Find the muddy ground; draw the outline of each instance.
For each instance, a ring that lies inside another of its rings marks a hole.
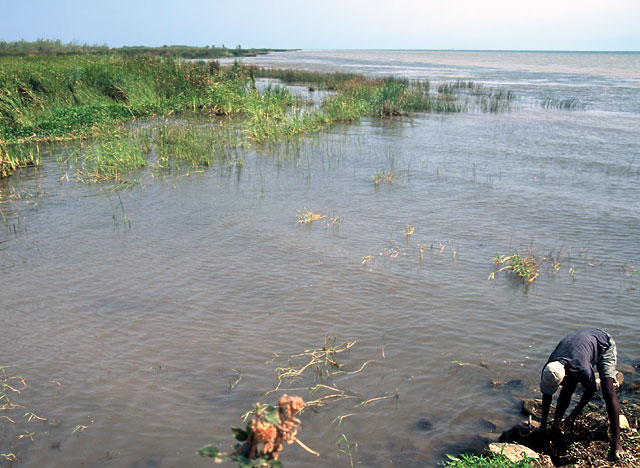
[[[635,372],[626,378],[629,383],[623,384],[618,395],[620,402],[620,413],[622,417],[621,441],[626,453],[622,459],[615,462],[608,460],[609,444],[609,423],[603,400],[595,397],[576,421],[573,427],[549,430],[546,437],[536,430],[540,424],[541,399],[523,400],[523,414],[528,415],[528,420],[502,433],[500,441],[520,443],[545,456],[546,466],[584,468],[599,467],[640,468],[640,434],[638,430],[640,419],[640,377]],[[556,409],[552,408],[550,417]],[[623,424],[625,419],[628,425]]]

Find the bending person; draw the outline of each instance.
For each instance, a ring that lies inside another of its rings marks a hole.
[[[597,329],[593,330],[583,330],[572,333],[563,338],[551,354],[541,374],[540,388],[543,395],[542,404],[542,430],[546,430],[548,416],[553,395],[560,385],[562,387],[557,402],[553,425],[558,428],[579,382],[585,391],[579,402],[564,422],[568,426],[572,425],[585,406],[592,398],[596,390],[596,382],[593,367],[597,367],[611,429],[611,442],[609,455],[611,459],[618,460],[624,453],[620,440],[619,403],[614,387],[617,358],[616,346],[612,336],[603,331]]]

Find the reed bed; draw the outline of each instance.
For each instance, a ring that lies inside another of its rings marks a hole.
[[[15,144],[7,145],[0,143],[0,178],[13,174],[16,170],[31,166],[36,166],[40,164],[40,150],[39,145],[25,145]]]
[[[127,135],[106,140],[98,140],[90,143],[75,152],[73,156],[76,163],[76,174],[79,181],[83,183],[113,181],[123,181],[128,173],[134,170],[146,167],[148,163],[146,155],[149,151],[148,144],[136,135]]]
[[[111,48],[106,44],[95,44],[63,43],[59,40],[38,39],[34,41],[0,41],[0,56],[12,56],[45,55],[53,56],[101,54],[132,56],[148,55],[178,59],[207,59],[229,57],[239,57],[254,56],[270,52],[283,51],[287,49],[266,49],[242,48],[241,44],[232,49],[223,45],[219,47],[208,45],[201,47],[178,45],[165,45],[161,47],[135,46],[126,46],[119,48]]]
[[[227,167],[241,167],[243,163],[241,152],[244,143],[239,137],[238,133],[231,131],[226,127],[219,126],[174,125],[166,124],[158,129],[153,141],[158,167],[166,169],[173,169],[207,167],[217,162]]]
[[[471,82],[458,82],[432,89],[428,81],[413,82],[395,78],[369,79],[357,75],[337,73],[327,74],[287,70],[267,70],[245,67],[238,62],[222,68],[216,62],[181,62],[149,56],[130,57],[86,54],[59,57],[29,56],[22,58],[0,57],[0,143],[0,176],[7,176],[18,168],[38,163],[39,155],[16,149],[9,150],[6,143],[45,139],[86,138],[93,142],[79,150],[78,179],[84,181],[123,180],[125,173],[147,167],[149,154],[154,153],[160,168],[203,167],[216,162],[239,167],[242,163],[238,149],[250,144],[272,142],[321,131],[332,124],[355,121],[368,116],[385,118],[409,115],[415,112],[462,112],[474,105],[485,111],[497,112],[508,107],[512,95],[500,91],[485,90]],[[197,128],[193,125],[160,125],[152,142],[138,141],[138,135],[128,135],[121,129],[113,133],[111,129],[126,121],[179,113],[209,117],[210,121]],[[336,90],[317,108],[293,95],[286,86],[272,85],[258,91],[255,77],[275,76],[287,82],[303,82]],[[150,153],[149,144],[157,150]]]
[[[318,72],[305,70],[291,69],[259,68],[261,67],[250,66],[249,68],[257,78],[272,78],[277,79],[287,84],[294,84],[307,85],[312,89],[335,90],[346,83],[356,79],[361,79],[365,77],[354,73],[332,72]]]
[[[549,97],[542,101],[541,106],[545,109],[574,110],[578,108],[578,101],[573,98],[559,99],[561,98],[553,98]]]

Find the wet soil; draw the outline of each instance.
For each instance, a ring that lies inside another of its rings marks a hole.
[[[549,430],[545,436],[536,430],[539,426],[539,419],[527,409],[532,409],[531,401],[523,406],[523,411],[530,414],[530,420],[522,424],[517,425],[502,433],[500,442],[512,442],[524,445],[547,457],[541,457],[551,461],[552,465],[545,466],[582,468],[603,467],[636,468],[640,466],[640,435],[638,431],[640,419],[640,399],[635,398],[620,400],[620,414],[625,416],[630,426],[621,430],[621,442],[626,453],[622,459],[614,462],[608,459],[609,449],[609,425],[606,409],[602,406],[591,404],[590,409],[585,411],[576,421],[573,427]]]

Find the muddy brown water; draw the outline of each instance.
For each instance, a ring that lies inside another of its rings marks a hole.
[[[559,339],[576,328],[601,327],[617,338],[620,362],[637,365],[640,354],[637,263],[640,257],[639,114],[629,101],[638,102],[639,87],[623,76],[590,76],[583,71],[541,71],[559,96],[581,95],[586,107],[568,112],[537,107],[531,69],[499,72],[470,64],[456,74],[491,74],[518,83],[524,103],[506,114],[423,115],[394,120],[367,119],[305,140],[297,147],[247,150],[241,170],[214,169],[152,177],[147,170],[136,174],[141,184],[115,193],[112,185],[86,185],[58,179],[69,169],[56,163],[54,146],[39,170],[27,170],[0,183],[3,228],[0,232],[0,257],[2,337],[0,355],[8,375],[23,375],[29,386],[19,395],[8,395],[49,422],[28,421],[19,411],[16,424],[0,421],[2,454],[13,449],[23,467],[156,467],[211,466],[194,451],[208,442],[227,449],[233,441],[229,427],[242,425],[241,415],[257,401],[275,403],[276,367],[285,366],[290,355],[321,346],[328,335],[358,343],[339,359],[352,371],[373,360],[358,374],[337,376],[332,382],[355,396],[303,415],[302,441],[322,454],[316,459],[296,446],[286,447],[282,459],[286,466],[350,466],[336,444],[341,434],[359,446],[354,458],[365,466],[434,466],[445,456],[475,444],[480,433],[501,430],[520,420],[518,399],[535,395],[540,368]],[[528,289],[501,272],[490,282],[494,256],[516,250],[541,256],[563,252],[559,271],[543,262],[540,276]],[[329,217],[309,225],[297,225],[297,213],[306,207]],[[395,182],[373,186],[372,175],[384,169],[396,173]],[[304,379],[282,387],[303,388],[312,382]],[[627,96],[606,101],[602,95],[604,81],[611,96]],[[492,388],[491,379],[505,380],[509,384]],[[327,226],[326,221],[338,215],[341,223]],[[407,224],[416,228],[412,236],[404,236]]]

